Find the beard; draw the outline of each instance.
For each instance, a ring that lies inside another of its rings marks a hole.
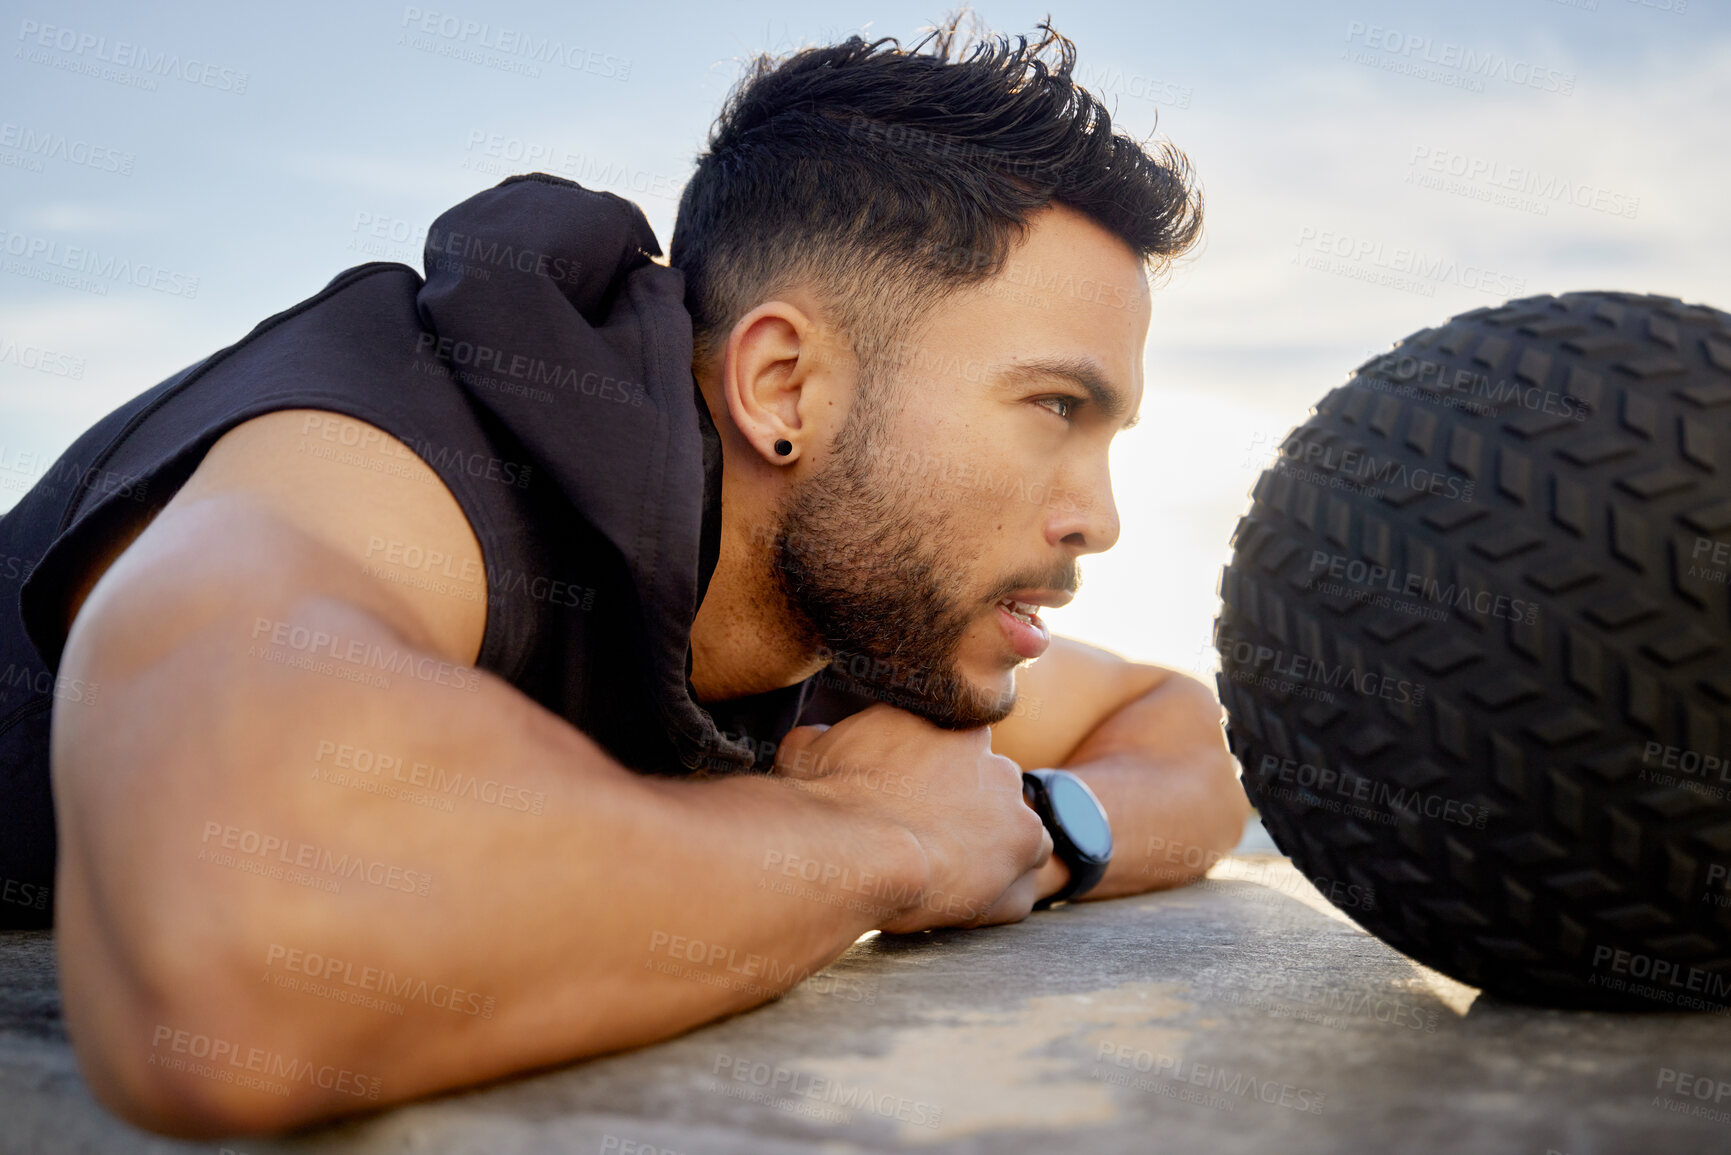
[[[826,654],[832,665],[818,677],[843,689],[905,709],[945,729],[968,729],[995,724],[1012,713],[1015,688],[1003,694],[976,688],[959,669],[957,652],[966,633],[989,603],[969,590],[969,566],[977,557],[962,555],[970,536],[916,484],[898,483],[892,468],[872,466],[893,455],[881,454],[885,422],[862,394],[820,471],[790,491],[780,510],[776,539],[780,552],[772,566],[793,627],[809,650]],[[1028,586],[1075,587],[1073,560],[1055,583],[1042,579],[1001,585],[1003,593]]]

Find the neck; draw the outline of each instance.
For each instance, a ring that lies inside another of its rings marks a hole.
[[[747,541],[737,525],[728,515],[724,484],[723,534],[717,567],[693,623],[690,636],[693,656],[692,682],[699,702],[720,701],[769,691],[801,682],[822,669],[825,662],[800,641],[797,630],[789,629],[793,618],[769,567],[771,560],[765,547]]]

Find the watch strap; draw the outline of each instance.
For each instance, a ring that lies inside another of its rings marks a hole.
[[[1074,898],[1095,887],[1104,876],[1110,864],[1110,848],[1104,860],[1083,854],[1073,841],[1058,819],[1051,801],[1049,780],[1059,775],[1074,777],[1070,772],[1059,769],[1023,770],[1024,783],[1033,795],[1034,807],[1053,839],[1054,853],[1068,867],[1069,877],[1059,890],[1037,901],[1031,909],[1044,910],[1056,903]],[[1100,805],[1084,782],[1076,778],[1096,804]]]

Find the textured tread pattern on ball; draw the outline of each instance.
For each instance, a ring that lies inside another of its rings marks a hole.
[[[1674,1009],[1680,994],[1731,1005],[1731,815],[1731,768],[1685,774],[1672,750],[1731,760],[1731,566],[1710,561],[1718,542],[1731,542],[1731,315],[1664,297],[1590,292],[1528,298],[1461,314],[1365,363],[1286,438],[1280,459],[1258,479],[1220,582],[1218,686],[1247,790],[1275,841],[1307,875],[1375,888],[1375,907],[1346,911],[1364,927],[1417,960],[1505,998],[1557,1005]],[[1452,816],[1421,816],[1430,798],[1453,802]],[[1383,803],[1353,810],[1368,781]],[[1669,978],[1656,997],[1640,976]]]

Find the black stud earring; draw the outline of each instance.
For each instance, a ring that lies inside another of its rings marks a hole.
[[[788,456],[792,451],[792,445],[790,441],[786,439],[778,439],[774,444],[774,448],[776,453],[781,456]]]

